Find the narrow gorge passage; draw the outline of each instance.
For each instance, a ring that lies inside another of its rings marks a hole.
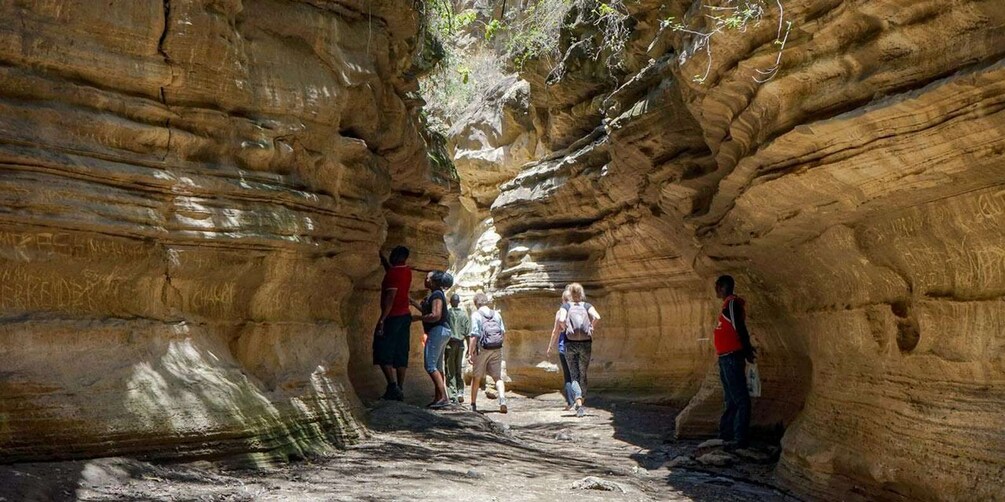
[[[701,500],[1004,501],[1005,463],[1005,5],[995,0],[0,0],[0,497],[10,500],[115,499],[420,499],[446,495],[491,499]],[[501,416],[486,399],[483,417],[458,406],[436,413],[423,408],[432,395],[417,322],[408,340],[407,404],[380,401],[388,384],[372,358],[384,273],[378,256],[402,244],[410,249],[412,299],[421,299],[427,271],[450,270],[466,309],[483,292],[506,319],[504,354],[513,411]],[[723,306],[712,284],[722,273],[734,276],[757,353],[763,393],[752,404],[753,455],[728,455],[703,442],[717,436],[724,397],[712,335]],[[564,287],[578,281],[603,319],[592,346],[586,418],[565,417],[555,402],[563,380],[547,344]]]
[[[698,441],[667,445],[662,442],[672,427],[673,408],[596,400],[585,419],[563,410],[561,397],[554,393],[533,398],[514,395],[510,399],[510,412],[504,416],[491,409],[482,416],[458,407],[436,413],[415,405],[393,402],[376,402],[369,415],[372,435],[344,452],[262,471],[226,469],[210,463],[154,464],[121,458],[59,463],[25,464],[0,468],[0,496],[5,500],[101,501],[124,500],[251,500],[274,501],[370,500],[477,501],[502,500],[527,501],[558,500],[570,497],[586,501],[787,501],[796,499],[766,485],[772,465],[751,463],[741,468],[693,467],[689,469],[667,469],[665,464],[680,453],[693,452]]]

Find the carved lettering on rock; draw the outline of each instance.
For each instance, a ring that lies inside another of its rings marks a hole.
[[[42,271],[19,265],[0,269],[0,307],[6,311],[69,310],[91,310],[121,301],[127,291],[127,279],[116,275],[103,274],[88,270],[76,275],[66,275],[53,271]]]
[[[22,232],[0,231],[0,249],[12,249],[19,260],[28,261],[35,257],[52,257],[56,256],[73,257],[95,256],[124,258],[145,256],[150,251],[142,244],[132,245],[122,241],[85,236],[80,234],[64,232]]]

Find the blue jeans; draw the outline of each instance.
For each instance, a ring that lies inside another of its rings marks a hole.
[[[424,350],[424,366],[427,373],[432,373],[438,371],[443,366],[444,352],[451,335],[450,329],[444,325],[436,325],[427,334],[427,338]]]
[[[719,356],[718,362],[721,381],[723,386],[725,405],[725,410],[720,420],[719,433],[721,439],[736,442],[742,446],[746,446],[749,440],[749,426],[751,411],[751,403],[747,387],[745,371],[745,358],[742,351],[739,351]]]
[[[564,382],[563,389],[563,396],[566,399],[567,405],[572,406],[575,400],[574,395],[574,391],[572,385],[572,381],[567,360],[564,352],[560,350],[559,354],[560,364],[562,369]]]

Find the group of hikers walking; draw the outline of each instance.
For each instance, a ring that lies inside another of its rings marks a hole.
[[[381,313],[374,332],[373,347],[373,363],[381,368],[387,384],[383,399],[403,400],[406,369],[408,365],[411,322],[421,321],[424,334],[424,369],[433,382],[434,394],[428,408],[439,409],[464,402],[463,366],[466,359],[472,369],[470,405],[472,411],[478,411],[476,402],[482,379],[489,375],[495,383],[500,413],[507,413],[502,351],[506,330],[501,313],[491,308],[489,298],[483,293],[475,294],[473,301],[476,310],[470,314],[460,306],[460,295],[453,294],[448,302],[446,293],[453,285],[453,277],[445,271],[430,271],[425,278],[424,285],[429,294],[420,302],[409,299],[412,272],[407,263],[410,250],[400,245],[392,250],[387,260],[380,256],[386,273],[381,287]],[[720,421],[720,437],[727,441],[727,447],[742,448],[748,446],[751,403],[747,387],[746,362],[754,362],[755,354],[746,325],[745,302],[734,294],[735,281],[731,276],[723,275],[715,281],[716,296],[723,300],[713,337],[724,395],[725,410]],[[546,353],[549,358],[556,347],[564,379],[563,390],[567,410],[575,409],[577,417],[584,416],[589,364],[592,356],[592,340],[601,317],[596,308],[586,301],[586,294],[581,284],[571,283],[565,289],[554,318],[554,323]]]
[[[466,359],[472,369],[470,404],[472,410],[477,411],[477,399],[481,381],[486,375],[493,379],[499,401],[499,412],[507,413],[502,351],[506,330],[502,314],[491,308],[488,296],[481,292],[474,296],[475,311],[469,315],[460,305],[460,295],[453,294],[448,305],[446,291],[453,286],[453,277],[445,271],[429,271],[423,283],[429,294],[420,303],[410,299],[411,271],[407,264],[409,253],[407,248],[399,246],[392,250],[387,261],[380,257],[386,273],[381,287],[381,313],[374,332],[373,347],[373,363],[381,368],[387,384],[383,399],[403,400],[410,341],[410,324],[414,321],[422,321],[424,335],[423,354],[424,368],[434,384],[434,397],[427,407],[437,409],[464,402],[463,364]],[[567,409],[575,408],[582,417],[593,331],[601,317],[593,306],[585,302],[585,293],[581,284],[573,283],[566,288],[556,315],[552,338],[547,349],[549,356],[556,342],[564,378]]]

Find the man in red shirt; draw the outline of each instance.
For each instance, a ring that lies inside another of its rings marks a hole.
[[[749,426],[751,411],[751,404],[747,387],[745,366],[747,361],[754,362],[755,351],[751,344],[745,321],[745,301],[734,294],[735,281],[730,275],[722,275],[715,282],[716,296],[724,301],[721,311],[718,315],[713,340],[717,355],[726,408],[721,418],[719,429],[720,438],[727,441],[727,449],[746,448],[749,442]]]
[[[409,254],[409,249],[403,246],[397,246],[391,252],[388,260],[381,259],[382,266],[386,269],[381,288],[381,314],[374,332],[373,351],[373,362],[381,368],[387,382],[387,389],[382,399],[403,400],[403,386],[409,357],[411,313],[409,309],[409,293],[411,284],[412,270],[406,264]]]

